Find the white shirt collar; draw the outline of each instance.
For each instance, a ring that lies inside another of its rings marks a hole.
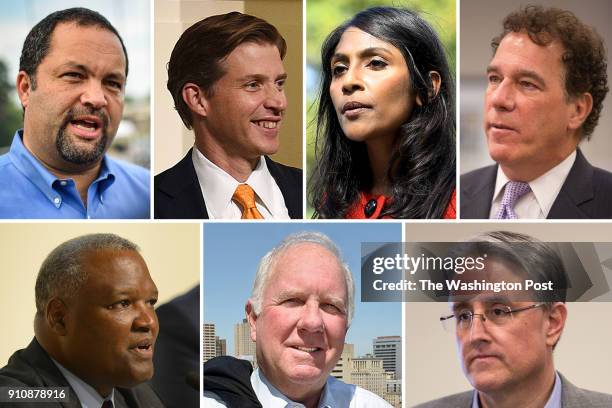
[[[241,208],[231,200],[236,188],[240,183],[231,176],[208,159],[194,146],[192,153],[192,159],[209,217],[213,219],[239,219],[241,215]],[[282,193],[269,171],[264,157],[262,156],[255,168],[245,183],[252,187],[256,194],[256,200],[257,208],[265,218],[271,218],[288,219],[289,217]]]
[[[305,408],[303,404],[292,401],[285,396],[275,387],[271,384],[260,370],[256,368],[251,375],[251,383],[256,394],[263,407],[270,408]],[[318,407],[321,408],[339,408],[340,406],[336,402],[330,389],[333,388],[333,382],[338,380],[330,376],[324,386]]]
[[[574,150],[567,158],[544,174],[528,183],[531,189],[531,193],[528,193],[524,198],[527,199],[533,197],[537,203],[543,216],[542,218],[546,218],[570,171],[576,159],[576,151]],[[493,197],[493,204],[501,202],[504,187],[510,180],[503,171],[500,166],[498,166],[496,182]],[[524,199],[522,198],[517,201],[517,205]],[[539,218],[534,216],[528,218]]]
[[[110,399],[115,407],[114,394],[114,387],[112,390],[109,397],[103,398],[94,388],[72,373],[56,361],[53,358],[52,360],[66,379],[76,394],[81,404],[81,408],[100,408],[106,399]]]

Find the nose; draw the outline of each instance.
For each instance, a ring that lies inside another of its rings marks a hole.
[[[137,308],[136,315],[133,322],[133,331],[139,331],[144,332],[155,331],[157,330],[158,322],[155,310],[151,306],[144,304]]]
[[[507,80],[502,80],[500,83],[493,87],[491,85],[487,90],[487,99],[490,104],[494,109],[502,111],[512,111],[515,106],[515,94],[511,83]]]
[[[300,318],[298,322],[298,329],[310,332],[322,332],[324,329],[324,323],[319,305],[317,302],[307,302],[302,309]]]
[[[352,94],[356,91],[363,90],[364,88],[363,82],[361,77],[361,73],[358,67],[349,67],[346,71],[342,77],[342,90],[343,94],[348,95]]]
[[[280,116],[287,106],[287,99],[283,88],[279,89],[276,85],[270,87],[267,91],[265,98],[264,105],[265,108],[273,111],[275,115]]]
[[[481,341],[489,341],[489,333],[487,327],[485,323],[486,319],[484,315],[480,314],[474,314],[469,331],[470,333],[470,342]]]
[[[99,109],[107,105],[107,99],[103,88],[103,84],[95,80],[91,80],[86,83],[86,85],[81,95],[81,103],[84,105],[89,106],[95,109]]]

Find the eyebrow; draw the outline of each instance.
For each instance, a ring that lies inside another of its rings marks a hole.
[[[536,72],[532,70],[522,69],[518,69],[520,70],[515,71],[512,76],[524,78],[528,78],[532,79],[542,85],[545,85],[545,79]],[[488,65],[486,72],[487,74],[494,73],[498,73],[500,72],[499,68],[493,65]]]
[[[360,58],[365,58],[375,56],[382,54],[389,56],[392,54],[387,48],[381,47],[370,47],[359,51],[356,55]],[[344,61],[348,61],[349,59],[347,54],[335,52],[331,59],[331,62]]]
[[[74,69],[79,70],[85,72],[90,72],[87,66],[76,62],[68,61],[58,66],[57,70],[60,71],[64,69]],[[119,80],[124,81],[126,80],[125,74],[119,69],[115,70],[117,71],[112,71],[104,77],[106,78],[110,78]]]
[[[238,82],[246,82],[254,80],[262,81],[263,82],[265,81],[270,77],[266,75],[256,74],[251,74],[238,78]],[[287,73],[282,73],[275,77],[275,81],[288,79],[287,78]]]

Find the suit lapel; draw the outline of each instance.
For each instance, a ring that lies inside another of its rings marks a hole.
[[[495,188],[495,181],[498,167],[494,165],[483,168],[465,177],[461,177],[460,193],[460,217],[472,219],[488,219],[491,208],[493,195]]]
[[[578,148],[575,161],[559,193],[552,206],[547,218],[552,219],[558,218],[561,219],[582,219],[590,217],[581,210],[580,206],[594,198],[593,185],[593,168],[585,158]]]
[[[287,207],[290,218],[294,219],[298,219],[302,218],[302,197],[301,184],[296,187],[283,171],[279,165],[268,157],[265,155],[266,164],[270,173],[280,189]]]

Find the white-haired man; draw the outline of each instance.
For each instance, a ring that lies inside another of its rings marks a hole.
[[[338,249],[324,234],[309,232],[292,234],[261,259],[251,294],[245,308],[251,331],[251,337],[256,344],[257,369],[252,372],[249,363],[227,357],[219,357],[208,361],[204,368],[205,407],[303,407],[307,408],[326,407],[391,407],[384,400],[369,391],[342,382],[329,375],[342,354],[345,338],[354,310],[354,283],[348,267],[342,263]]]

